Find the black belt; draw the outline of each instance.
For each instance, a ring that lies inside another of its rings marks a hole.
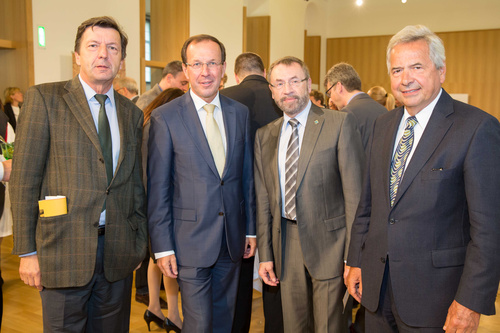
[[[99,227],[98,230],[98,235],[100,236],[105,235],[105,226],[101,226],[103,227]]]
[[[297,221],[295,220],[287,219],[289,218],[282,217],[282,221],[294,224],[297,224]]]

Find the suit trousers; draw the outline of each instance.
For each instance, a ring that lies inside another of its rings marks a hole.
[[[386,333],[393,332],[418,333],[416,332],[427,333],[442,333],[443,331],[442,327],[427,328],[423,327],[412,327],[405,324],[401,319],[396,308],[393,296],[389,270],[389,261],[387,257],[383,280],[381,287],[379,302],[378,308],[376,312],[372,312],[365,308],[365,331],[368,333]]]
[[[317,333],[340,332],[347,332],[347,313],[343,314],[343,304],[342,299],[346,289],[341,276],[326,280],[317,280],[311,277],[304,263],[299,237],[298,225],[282,218],[282,228],[286,233],[285,238],[283,262],[283,274],[280,281],[285,333],[298,332],[313,332]]]
[[[231,332],[235,309],[238,281],[238,277],[240,272],[241,260],[233,262],[229,254],[224,235],[219,257],[215,263],[209,267],[193,267],[178,265],[178,283],[181,291],[182,311],[184,319],[182,329],[183,333],[226,333]]]
[[[250,328],[251,315],[252,311],[253,285],[254,265],[255,257],[253,256],[250,258],[242,259],[237,292],[237,296],[235,310],[235,314],[233,322],[232,333],[248,333]]]
[[[283,313],[281,299],[281,294],[280,285],[276,286],[270,286],[264,283],[262,287],[263,309],[265,322],[264,333],[284,333]]]
[[[42,303],[44,332],[90,332],[94,333],[101,332],[105,333],[114,332],[129,332],[132,281],[133,277],[132,273],[125,279],[110,283],[105,279],[103,263],[105,234],[98,237],[97,257],[94,275],[89,283],[82,287],[45,289],[40,292]]]

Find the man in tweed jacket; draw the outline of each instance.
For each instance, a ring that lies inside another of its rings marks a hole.
[[[69,81],[45,84],[32,87],[27,91],[25,103],[18,127],[12,175],[12,206],[14,217],[14,253],[21,256],[20,275],[25,283],[40,290],[43,310],[44,331],[85,332],[127,332],[129,326],[132,273],[145,256],[147,241],[147,228],[145,214],[145,195],[142,183],[141,152],[143,114],[133,103],[113,90],[112,82],[122,64],[126,54],[127,37],[111,17],[97,17],[83,22],[78,29],[75,45],[75,58],[81,68],[78,76]],[[67,198],[67,214],[40,217],[38,201],[57,194]],[[101,148],[98,131],[107,132],[99,124],[103,116],[108,119],[111,142],[107,149]],[[105,171],[112,163],[113,173]]]

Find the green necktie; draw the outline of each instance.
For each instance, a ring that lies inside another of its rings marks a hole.
[[[104,159],[107,177],[108,185],[111,181],[113,177],[113,170],[112,147],[112,142],[110,128],[108,119],[106,113],[105,106],[105,102],[107,98],[107,95],[99,94],[95,95],[96,100],[100,103],[100,107],[98,121],[98,134],[101,147]]]

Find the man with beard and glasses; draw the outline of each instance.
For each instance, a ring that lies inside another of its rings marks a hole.
[[[258,130],[255,139],[255,175],[257,206],[257,236],[261,262],[259,273],[265,283],[271,285],[281,284],[285,332],[347,332],[347,318],[343,311],[342,298],[345,292],[343,284],[344,261],[347,255],[350,232],[361,190],[361,177],[364,155],[361,137],[352,114],[318,108],[310,102],[311,81],[307,67],[301,60],[294,57],[284,57],[271,65],[269,75],[270,88],[274,99],[284,113],[283,117]]]

